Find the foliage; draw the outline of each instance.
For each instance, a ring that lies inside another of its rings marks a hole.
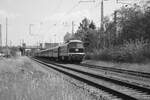
[[[120,61],[137,62],[142,61],[148,58],[150,58],[150,45],[149,47],[150,41],[150,12],[149,1],[147,4],[147,2],[143,4],[143,6],[136,5],[136,4],[130,7],[126,6],[119,9],[115,11],[116,17],[114,16],[114,20],[110,20],[108,16],[104,17],[104,28],[96,28],[94,22],[86,18],[83,19],[80,24],[77,31],[76,32],[72,37],[76,39],[82,40],[84,42],[86,51],[86,58],[96,59],[107,60]]]
[[[80,24],[79,29],[80,30],[82,30],[87,31],[89,29],[90,21],[86,18],[84,18]]]
[[[19,51],[17,47],[11,47],[10,50],[10,55],[13,56],[17,56],[17,51]]]
[[[72,34],[71,34],[67,32],[64,37],[64,41],[66,42],[70,40],[72,38]]]
[[[97,32],[96,27],[93,21],[91,21],[86,18],[84,18],[80,24],[78,29],[74,36],[75,39],[78,39],[83,41],[87,52],[87,50],[90,51],[92,50],[88,48],[92,48],[97,47],[95,45],[97,41],[96,42],[97,38],[96,39],[97,35]]]
[[[121,29],[119,35],[120,36],[119,39],[120,43],[124,43],[122,42],[124,41],[134,40],[142,38],[146,39],[150,39],[150,33],[149,35],[150,29],[150,20],[149,22],[150,15],[149,17],[150,13],[149,11],[143,11],[139,6],[135,5],[133,7],[127,8],[122,7],[118,12],[118,16],[119,15],[117,19],[118,21],[118,23]]]
[[[57,74],[54,72],[48,72],[38,64],[33,61],[30,60],[32,59],[25,57],[19,57],[15,58],[5,59],[0,60],[0,88],[1,92],[0,96],[0,100],[90,100],[93,98],[89,93],[89,95],[82,89],[78,87],[81,86],[85,87],[90,90],[90,87],[88,87],[84,84],[78,81],[67,78],[70,80],[64,80],[61,74]]]
[[[94,30],[95,28],[96,30],[96,27],[93,21],[91,21],[90,25],[89,23],[89,28]]]
[[[132,41],[128,42],[125,42],[124,45],[123,45],[112,47],[101,49],[97,50],[99,49],[94,49],[94,51],[91,55],[90,53],[90,58],[93,59],[100,60],[98,59],[103,60],[111,61],[124,62],[140,62],[144,61],[149,58],[150,58],[150,52],[147,50],[150,50],[150,46],[149,46],[150,44],[147,42],[143,40],[136,40],[136,42]]]

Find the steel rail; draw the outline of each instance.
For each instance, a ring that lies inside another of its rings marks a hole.
[[[54,67],[53,68],[53,69],[58,70],[58,71],[73,77],[74,78],[75,78],[81,81],[88,83],[88,84],[97,87],[95,88],[99,88],[106,91],[107,92],[108,92],[118,97],[120,97],[124,100],[137,100],[137,98],[132,97],[126,94],[121,93],[117,91],[101,85],[97,83],[93,82],[83,78],[76,75],[72,75],[74,74],[67,72],[69,71],[62,71],[62,69]],[[150,93],[150,89],[144,88],[145,87],[140,87],[135,85],[123,82],[118,80],[113,80],[115,79],[108,78],[101,76],[97,75],[87,72],[82,71],[75,69],[63,66],[59,64],[53,63],[53,65],[58,66],[65,69],[74,71],[80,73],[85,74],[83,75],[87,75],[93,77],[102,79],[106,81],[110,81],[116,84],[117,84],[128,87],[134,89],[144,92],[148,93],[149,95]],[[51,66],[49,65],[47,65],[47,63],[39,61],[37,61],[47,66]]]
[[[136,76],[140,77],[138,76],[146,78],[150,78],[150,73],[142,72],[129,70],[116,68],[112,67],[107,67],[95,65],[85,64],[78,64],[78,65],[91,68],[95,68],[103,70],[110,71],[114,72],[127,74]]]

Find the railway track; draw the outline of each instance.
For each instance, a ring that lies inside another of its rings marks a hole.
[[[143,87],[139,86],[129,83],[118,80],[111,78],[99,75],[99,74],[92,73],[87,71],[75,68],[65,66],[60,64],[54,63],[49,64],[48,61],[44,60],[40,61],[41,60],[33,59],[35,60],[40,63],[41,63],[58,71],[65,74],[70,76],[76,79],[84,82],[90,85],[105,91],[106,92],[113,95],[122,100],[150,100],[150,89],[148,88]]]
[[[126,74],[140,77],[149,78],[150,78],[150,73],[142,72],[134,71],[122,69],[120,69],[112,67],[107,67],[94,65],[86,64],[77,64],[79,65],[90,68],[98,69],[108,71],[120,73],[123,74],[121,73]]]

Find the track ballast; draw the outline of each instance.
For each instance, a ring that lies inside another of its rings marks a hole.
[[[41,60],[40,61],[36,59],[36,61],[52,68],[60,72],[70,76],[76,79],[86,83],[89,85],[90,85],[105,91],[106,92],[115,96],[118,98],[121,98],[123,100],[150,100],[150,89],[148,88],[143,87],[132,84],[118,80],[111,78],[92,73],[82,70],[75,68],[65,66],[60,64],[54,63],[48,63],[49,61],[39,59]]]

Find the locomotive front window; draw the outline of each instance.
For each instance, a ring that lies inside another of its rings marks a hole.
[[[80,42],[73,42],[69,44],[69,52],[72,53],[80,53],[84,52],[83,44]]]
[[[69,44],[69,48],[83,48],[83,44],[79,42],[73,42]]]

